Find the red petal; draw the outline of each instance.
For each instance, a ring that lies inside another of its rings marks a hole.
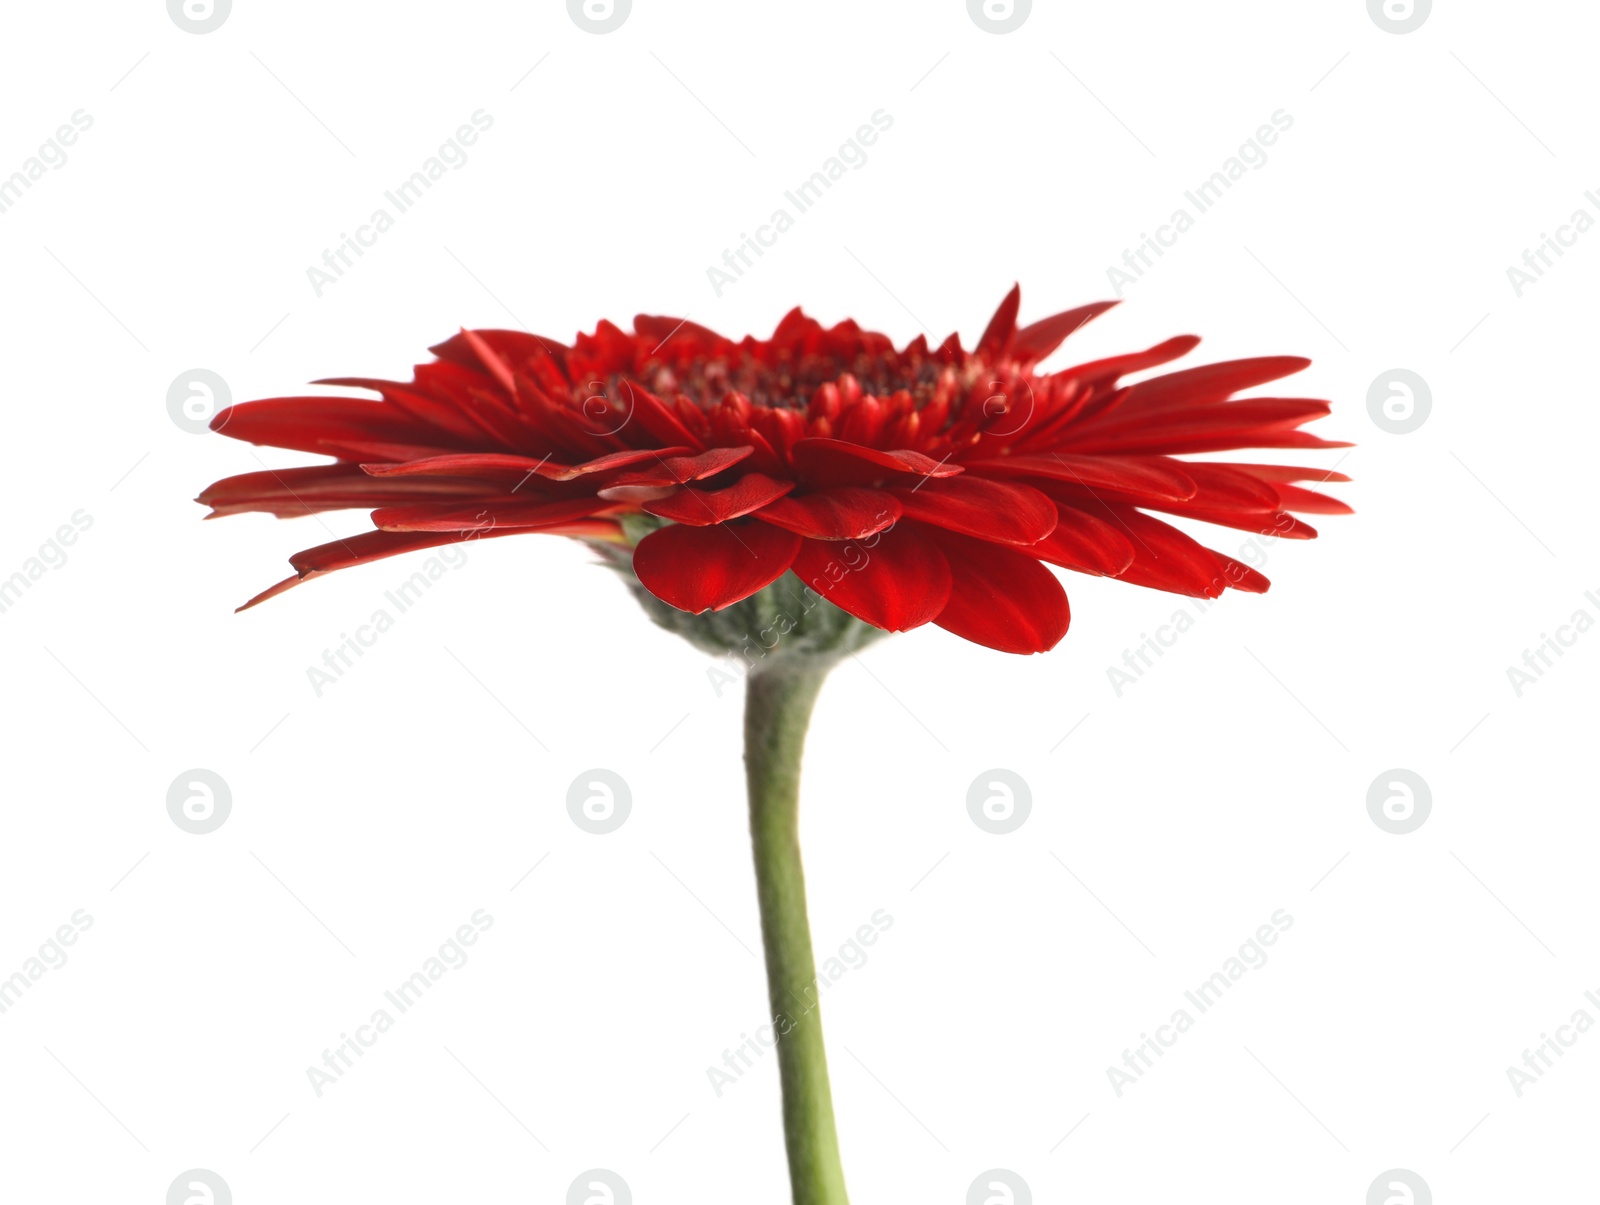
[[[604,472],[664,458],[670,458],[692,451],[687,446],[655,449],[641,449],[615,452],[573,465],[545,463],[535,471],[541,476],[560,481],[574,480],[578,477],[599,472]]]
[[[635,547],[633,569],[643,585],[668,604],[691,613],[723,609],[765,587],[789,569],[801,544],[800,536],[759,522],[698,527],[672,524],[648,535]]]
[[[643,509],[649,513],[689,525],[702,526],[719,523],[751,513],[782,497],[795,487],[793,481],[779,481],[758,473],[748,473],[733,485],[724,489],[712,491],[684,487],[665,497],[644,502]]]
[[[1057,524],[1057,508],[1051,499],[1031,486],[988,480],[970,474],[950,480],[927,483],[916,489],[893,489],[906,516],[951,531],[1008,544],[1031,545],[1048,536]]]
[[[781,499],[760,510],[755,517],[806,537],[824,540],[841,540],[863,538],[892,527],[902,514],[900,502],[889,492],[861,487],[841,486],[796,497],[792,495]]]
[[[1169,362],[1186,354],[1201,342],[1198,336],[1186,335],[1172,338],[1143,351],[1115,356],[1073,367],[1054,375],[1060,378],[1086,382],[1111,382],[1124,375]]]
[[[733,347],[733,341],[715,331],[682,318],[639,314],[634,317],[634,331],[651,342],[646,355],[655,357],[668,342],[673,345],[664,358],[681,361],[696,355],[711,355],[720,350]]]
[[[1117,305],[1117,300],[1095,303],[1057,314],[1023,328],[1017,332],[1010,352],[1017,360],[1030,363],[1042,360],[1055,351],[1065,339],[1086,323]]]
[[[1312,481],[1320,484],[1328,482],[1348,482],[1352,479],[1343,473],[1306,467],[1227,462],[1210,462],[1225,467],[1236,469],[1270,482],[1289,482]]]
[[[282,518],[356,507],[372,507],[403,501],[417,501],[428,498],[492,497],[496,491],[494,484],[465,478],[433,478],[421,481],[375,480],[350,463],[254,472],[225,478],[206,488],[196,500],[213,508],[210,518],[245,512],[268,512]]]
[[[1226,584],[1219,572],[1215,554],[1172,526],[1130,507],[1109,505],[1108,509],[1129,537],[1134,550],[1134,560],[1117,578],[1134,584],[1195,597],[1215,598],[1221,594]]]
[[[336,377],[313,380],[312,384],[368,389],[380,394],[384,403],[405,417],[429,428],[479,444],[488,433],[483,424],[464,411],[459,400],[452,397],[438,397],[426,392],[422,381],[409,384],[365,377]]]
[[[1315,528],[1284,511],[1272,512],[1203,507],[1190,503],[1146,503],[1149,508],[1179,517],[1255,533],[1291,539],[1316,539],[1318,534]]]
[[[465,330],[428,350],[437,357],[473,369],[487,366],[478,352],[478,346],[486,347],[503,361],[523,368],[544,359],[560,366],[568,349],[558,341],[523,331],[496,329],[479,329],[471,332],[476,342],[467,339]]]
[[[705,445],[664,402],[635,382],[624,380],[623,384],[633,405],[629,418],[637,419],[640,427],[652,437],[663,444],[682,445],[699,448]]]
[[[954,634],[999,651],[1023,654],[1047,651],[1055,646],[1067,631],[1070,620],[1069,602],[1059,581],[1038,560],[1015,549],[941,531],[935,536],[951,568],[952,584],[949,601],[934,622]]]
[[[951,477],[963,472],[961,465],[937,461],[920,453],[908,450],[884,451],[832,438],[810,437],[796,441],[791,451],[791,459],[806,483],[822,486],[845,485],[876,485],[884,481],[887,473],[903,473],[921,477]]]
[[[1143,458],[1108,456],[1089,456],[1070,453],[1048,453],[1010,456],[972,463],[969,467],[990,474],[1009,476],[1030,476],[1059,481],[1089,490],[1103,490],[1127,495],[1135,499],[1181,500],[1193,497],[1197,489],[1195,482],[1187,473],[1185,464],[1160,458]]]
[[[1172,403],[1190,404],[1220,401],[1240,391],[1297,373],[1310,365],[1310,359],[1294,356],[1250,358],[1216,363],[1162,375],[1132,385],[1121,407],[1154,408]]]
[[[236,404],[216,413],[211,422],[211,429],[237,439],[258,444],[336,456],[342,459],[403,460],[459,450],[464,437],[418,422],[383,400],[307,396],[266,399]],[[373,450],[381,447],[386,451],[374,454]]]
[[[658,463],[648,468],[622,474],[610,484],[618,486],[674,486],[712,476],[750,456],[755,450],[753,446],[746,445],[738,447],[717,447],[694,456],[662,456]]]
[[[1069,506],[1060,506],[1058,524],[1047,538],[1026,548],[1027,554],[1059,566],[1079,572],[1103,576],[1119,576],[1132,562],[1135,555],[1134,545],[1121,528],[1096,516]]]
[[[306,580],[326,573],[410,551],[462,542],[463,536],[458,533],[398,533],[371,531],[301,551],[289,558],[297,573],[260,593],[237,609],[241,611],[255,606]],[[513,534],[507,530],[484,534],[489,535]]]
[[[679,487],[673,485],[651,486],[637,485],[633,486],[610,486],[597,491],[599,496],[611,502],[634,506],[672,496]]]
[[[1156,416],[1124,416],[1115,407],[1104,416],[1066,430],[1064,441],[1075,453],[1167,454],[1219,450],[1236,447],[1325,446],[1317,437],[1291,430],[1302,423],[1326,416],[1331,411],[1328,401],[1294,398],[1251,398],[1230,402],[1183,408]],[[1291,444],[1278,442],[1285,438],[1296,440]]]
[[[1188,505],[1216,509],[1232,509],[1272,512],[1280,509],[1277,488],[1255,477],[1224,465],[1191,461],[1171,461],[1194,480],[1198,488],[1193,497],[1185,500]]]
[[[435,503],[386,507],[374,511],[371,516],[375,527],[388,532],[445,532],[485,534],[498,529],[541,527],[590,517],[610,504],[591,495],[558,500],[495,500],[452,505]]]
[[[1257,593],[1266,593],[1270,587],[1270,580],[1254,569],[1221,554],[1213,553],[1228,587],[1244,592]]]
[[[479,473],[491,474],[498,478],[511,475],[532,473],[547,462],[509,453],[459,453],[394,463],[367,463],[360,466],[365,473],[376,478],[446,476],[472,476]]]
[[[889,631],[905,631],[933,620],[946,607],[951,587],[951,573],[945,557],[932,537],[912,525],[903,525],[861,542],[804,540],[792,566],[797,575],[815,591],[835,605],[870,624]]]
[[[1007,350],[1014,336],[1020,304],[1020,285],[1014,285],[999,305],[974,350],[974,356],[993,363],[999,360]]]
[[[1144,508],[1249,531],[1268,532],[1293,538],[1314,538],[1315,532],[1281,513],[1277,487],[1233,468],[1205,462],[1166,460],[1168,464],[1181,469],[1193,478],[1197,486],[1196,495],[1186,500],[1113,496],[1108,499],[1091,491],[1058,488],[1054,492],[1058,498],[1071,504],[1084,505],[1090,502],[1131,502]]]
[[[795,346],[804,344],[809,340],[813,340],[822,330],[821,325],[804,313],[800,306],[796,306],[786,313],[775,328],[769,342],[776,345]]]
[[[470,347],[484,367],[502,387],[510,397],[515,397],[517,391],[512,369],[482,336],[476,332],[463,328],[460,332],[462,338]]]
[[[1320,493],[1291,485],[1279,483],[1274,487],[1279,497],[1280,505],[1286,510],[1305,513],[1348,514],[1354,513],[1352,508],[1342,501]]]

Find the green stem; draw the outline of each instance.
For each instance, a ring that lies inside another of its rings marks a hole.
[[[800,768],[806,731],[828,664],[805,663],[750,672],[746,685],[745,750],[752,839],[771,1007],[777,1034],[785,1135],[794,1205],[848,1205],[839,1154],[821,1025],[798,834],[798,807]]]

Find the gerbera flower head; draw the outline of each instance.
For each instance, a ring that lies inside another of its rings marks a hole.
[[[686,320],[639,315],[629,333],[607,322],[568,345],[515,330],[462,330],[405,382],[340,377],[317,383],[366,389],[378,397],[298,396],[247,402],[220,411],[211,427],[235,439],[331,456],[334,463],[229,476],[200,494],[215,516],[255,510],[285,516],[372,507],[373,531],[294,554],[294,574],[244,604],[250,607],[314,576],[399,553],[472,539],[540,533],[586,539],[627,571],[658,619],[707,647],[732,648],[759,624],[838,651],[878,633],[934,624],[987,647],[1023,654],[1051,649],[1069,627],[1068,598],[1051,566],[1210,599],[1228,588],[1261,593],[1269,584],[1259,572],[1196,542],[1157,514],[1301,540],[1317,534],[1296,513],[1347,513],[1348,507],[1299,483],[1349,479],[1320,469],[1180,457],[1250,448],[1314,449],[1340,446],[1299,429],[1330,411],[1324,400],[1235,395],[1301,371],[1310,361],[1294,356],[1253,357],[1124,381],[1186,355],[1200,340],[1180,335],[1145,350],[1042,374],[1036,367],[1072,333],[1116,303],[1098,302],[1020,327],[1014,287],[970,351],[953,335],[934,348],[920,335],[898,351],[888,337],[847,320],[827,329],[795,308],[766,340],[733,340]]]

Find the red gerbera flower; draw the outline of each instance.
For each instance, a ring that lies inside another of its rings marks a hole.
[[[518,331],[467,330],[437,346],[409,383],[342,377],[317,383],[372,389],[380,398],[288,397],[241,403],[217,414],[212,429],[250,442],[333,456],[335,464],[234,475],[199,496],[218,515],[260,510],[283,516],[370,506],[376,530],[295,554],[295,574],[249,601],[249,607],[311,577],[367,561],[467,539],[540,532],[627,544],[645,516],[654,527],[632,550],[632,571],[651,594],[686,613],[726,609],[793,571],[823,598],[874,627],[897,632],[930,623],[1002,652],[1033,653],[1053,648],[1069,627],[1068,597],[1046,564],[1197,597],[1268,588],[1261,573],[1206,548],[1148,511],[1297,539],[1316,535],[1292,513],[1348,513],[1346,505],[1295,483],[1349,478],[1310,468],[1175,458],[1235,449],[1340,447],[1298,428],[1330,411],[1324,400],[1234,395],[1302,370],[1310,361],[1289,355],[1234,360],[1123,383],[1121,378],[1183,357],[1200,339],[1182,335],[1142,351],[1040,375],[1035,368],[1075,330],[1116,303],[1095,303],[1018,328],[1019,288],[1012,289],[971,352],[953,335],[933,349],[921,335],[903,349],[847,320],[827,329],[795,308],[766,340],[732,340],[689,321],[639,315],[630,334],[605,321],[569,346]]]

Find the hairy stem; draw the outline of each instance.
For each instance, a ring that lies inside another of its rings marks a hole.
[[[828,665],[805,661],[749,673],[746,690],[745,749],[751,828],[771,1009],[777,1034],[784,1126],[794,1205],[847,1205],[824,1048],[798,833],[798,804],[801,758],[810,717]]]

